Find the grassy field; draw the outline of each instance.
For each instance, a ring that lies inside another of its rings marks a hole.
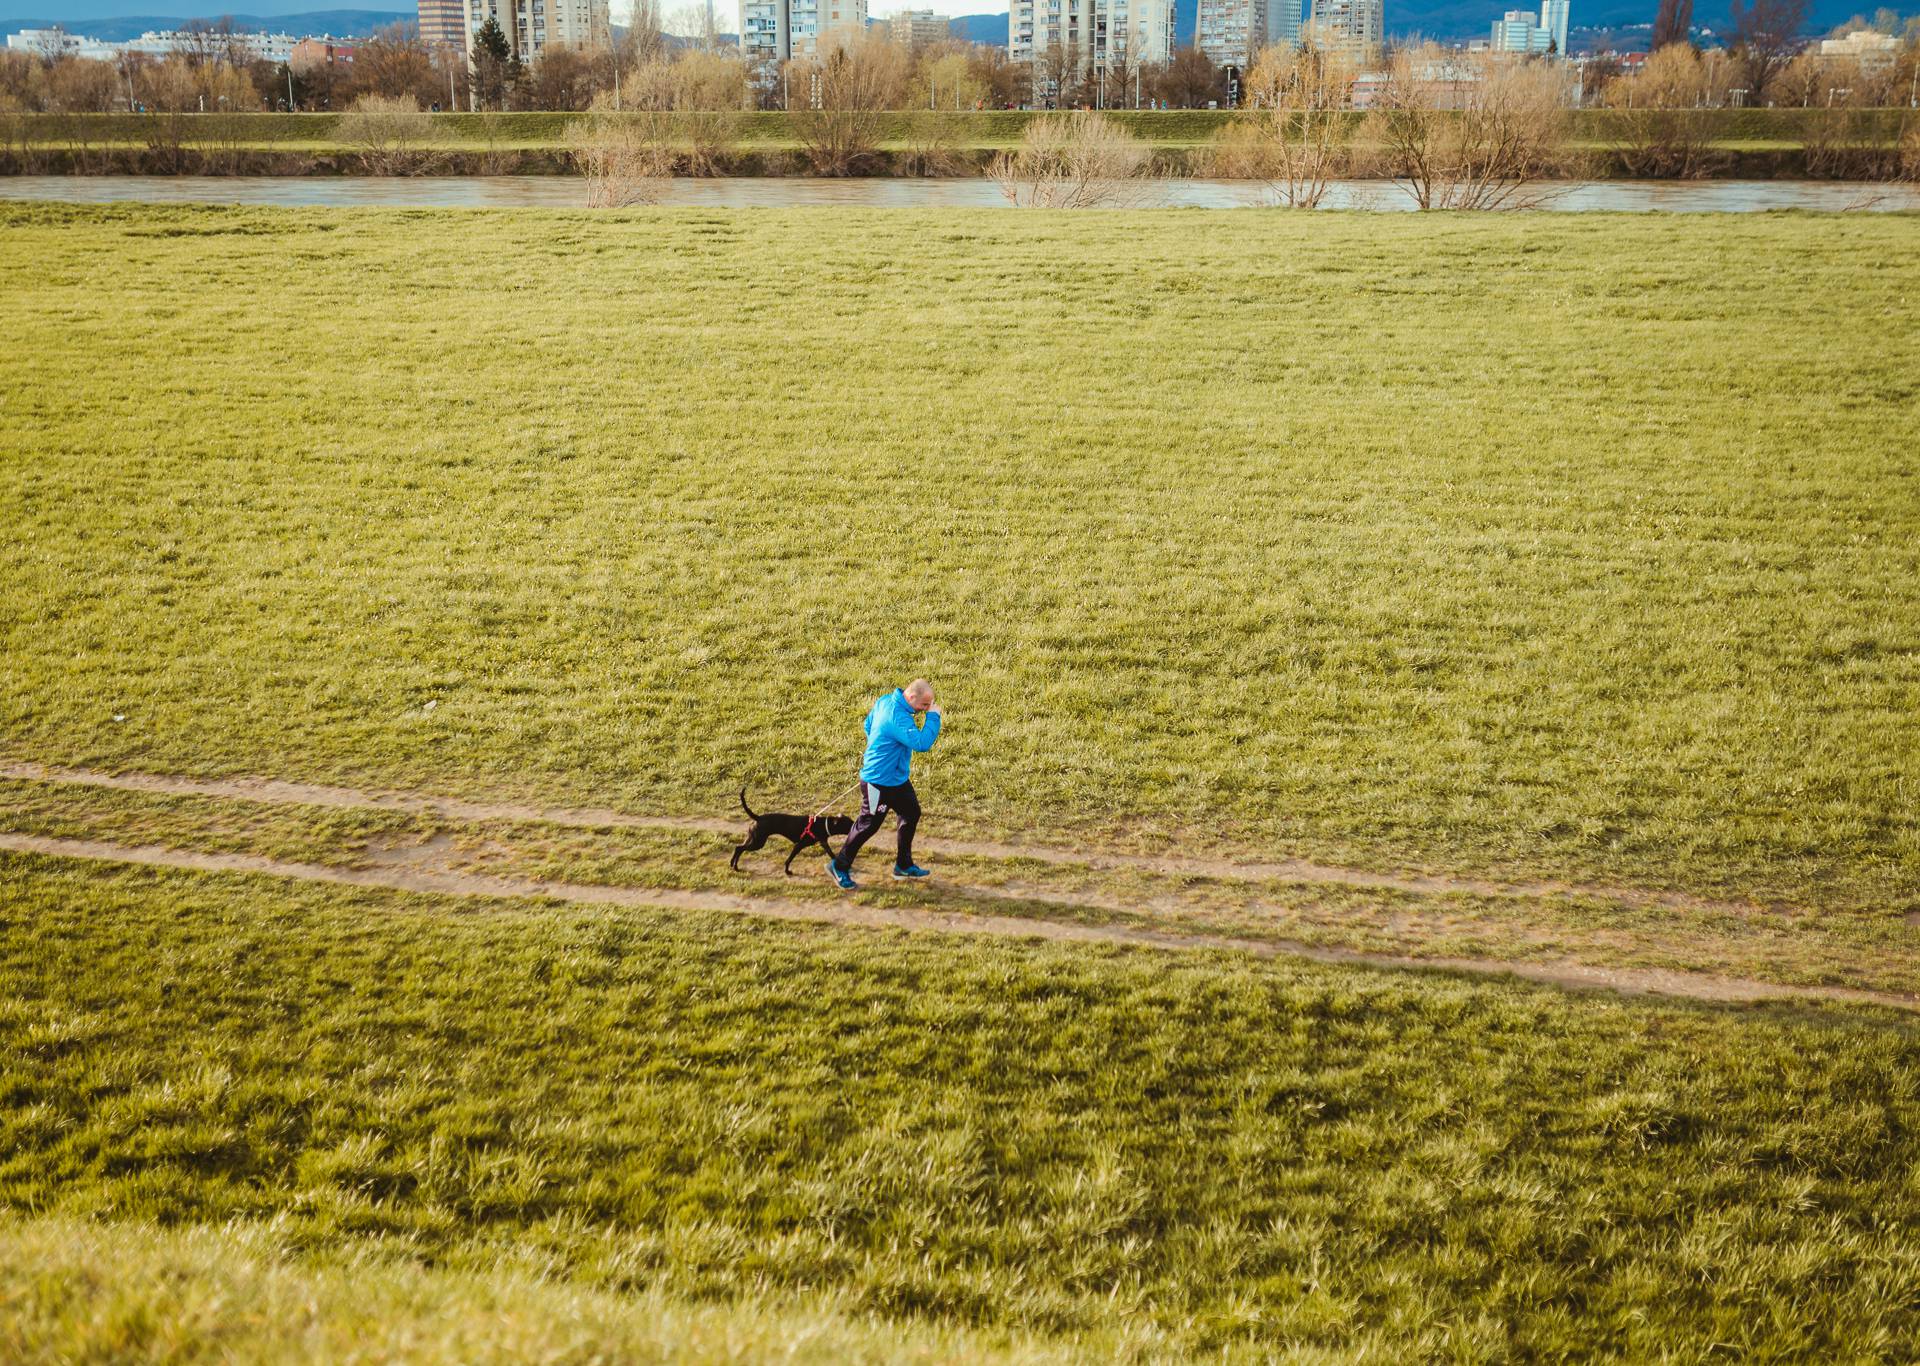
[[[920,671],[944,684],[952,720],[924,782],[935,828],[1114,846],[1302,854],[1345,863],[1576,874],[1889,914],[1920,905],[1920,491],[1910,436],[1920,422],[1920,220],[1909,216],[1395,218],[887,212],[386,213],[4,207],[0,273],[14,335],[0,369],[0,513],[15,532],[0,549],[0,729],[9,757],[199,773],[252,772],[726,816],[743,781],[769,806],[822,801],[849,780],[866,699]]]
[[[483,1318],[513,1304],[516,1341],[643,1342],[687,1332],[683,1354],[702,1358],[699,1314],[648,1325],[649,1309],[744,1297],[705,1324],[773,1344],[823,1308],[856,1348],[876,1320],[903,1324],[882,1354],[966,1357],[964,1333],[999,1351],[1152,1356],[1210,1351],[1403,1359],[1905,1359],[1920,1343],[1920,1263],[1912,1239],[1920,1061],[1911,1030],[1875,1016],[1637,1007],[1540,991],[1287,965],[756,925],[733,918],[498,906],[176,873],[97,874],[60,861],[5,859],[0,1072],[0,1207],[34,1215],[0,1227],[0,1345],[107,1343],[160,1356],[156,1343],[292,1354],[288,1343],[416,1344],[413,1359],[460,1359],[460,1332],[434,1324],[438,1305]]]
[[[1920,994],[1920,217],[826,211],[273,211],[0,206],[0,520],[0,1272],[0,1359],[1149,1360],[1913,1359],[1920,1350],[1920,1049],[1911,1012],[1827,1001],[1740,1008],[1565,993],[1494,979],[1256,959],[1279,943],[1436,961],[1627,970]],[[804,916],[849,903],[761,853],[742,877],[724,865],[741,784],[762,808],[810,809],[850,781],[865,703],[916,672],[940,683],[949,729],[918,780],[938,879],[861,891],[848,913],[1185,939],[1178,952],[803,925],[709,910],[756,896]],[[522,888],[461,896],[40,856],[32,839],[278,860],[336,878],[435,869]],[[538,898],[551,884],[672,896],[677,910]]]

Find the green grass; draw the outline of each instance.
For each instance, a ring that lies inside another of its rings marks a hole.
[[[132,1362],[378,1362],[437,1363],[790,1361],[808,1363],[1095,1361],[1130,1349],[1129,1340],[1115,1333],[1062,1345],[1042,1339],[889,1322],[841,1310],[832,1303],[763,1303],[748,1295],[719,1304],[645,1292],[612,1293],[579,1287],[508,1259],[486,1272],[449,1272],[360,1248],[319,1265],[288,1251],[276,1222],[168,1229],[146,1225],[43,1219],[0,1224],[0,1356],[13,1363]]]
[[[556,213],[254,211],[0,208],[0,272],[12,337],[0,364],[0,446],[24,456],[0,464],[0,733],[10,756],[201,773],[250,772],[725,815],[742,780],[773,805],[817,803],[846,783],[866,699],[914,672],[935,676],[951,705],[949,734],[921,776],[934,830],[1349,861],[1584,875],[1886,913],[1920,906],[1920,490],[1910,435],[1920,420],[1920,218],[1806,216],[1505,218],[871,211]]]
[[[52,1268],[25,1288],[0,1291],[0,1340],[73,1344],[113,1330],[116,1304],[188,1335],[254,1332],[264,1351],[303,1329],[390,1342],[418,1300],[499,1299],[498,1278],[538,1274],[556,1288],[526,1300],[529,1335],[583,1294],[611,1337],[633,1329],[633,1303],[743,1299],[747,1321],[791,1303],[903,1323],[896,1356],[927,1333],[1029,1334],[1117,1351],[1510,1359],[1909,1359],[1920,1345],[1920,1264],[1912,1240],[1920,1063],[1912,1030],[1896,1016],[1636,1006],[1525,989],[1246,961],[810,929],[727,918],[482,904],[222,876],[94,869],[10,855],[0,861],[0,1207],[34,1221],[0,1228],[0,1265]],[[285,1325],[193,1306],[223,1276],[268,1307],[290,1295],[260,1282],[313,1277],[312,1307]],[[114,1268],[184,1261],[174,1289],[119,1288]],[[339,1264],[366,1266],[364,1302],[343,1305]],[[443,1328],[419,1352],[457,1360]]]
[[[1906,915],[1716,906],[1637,905],[1600,895],[1412,891],[1347,885],[1304,878],[1235,878],[964,855],[936,849],[937,880],[904,888],[875,875],[856,900],[890,909],[1007,916],[1188,935],[1214,934],[1424,958],[1469,958],[1683,970],[1796,985],[1832,985],[1920,993],[1920,925]],[[429,815],[139,793],[0,780],[0,833],[270,858],[339,869],[392,868],[586,886],[744,895],[826,906],[845,898],[821,876],[818,855],[802,855],[791,878],[781,875],[784,841],[744,857],[741,876],[727,866],[737,835],[672,829],[564,826],[541,820],[455,820]]]

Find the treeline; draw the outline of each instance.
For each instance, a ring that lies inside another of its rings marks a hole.
[[[857,104],[896,110],[1115,109],[1195,109],[1258,106],[1273,93],[1272,72],[1288,70],[1303,53],[1271,48],[1233,78],[1194,48],[1182,49],[1166,63],[1137,62],[1124,51],[1098,71],[1071,45],[1052,47],[1030,63],[1013,64],[1004,48],[947,40],[907,48],[879,29],[828,34],[818,53],[777,65],[754,65],[710,35],[677,36],[663,31],[657,0],[638,0],[631,25],[609,46],[587,49],[552,47],[527,64],[513,56],[498,25],[488,22],[467,54],[427,45],[411,25],[395,25],[354,46],[352,61],[262,62],[230,22],[188,25],[178,51],[161,59],[132,52],[113,62],[16,51],[0,52],[0,113],[348,111],[364,100],[408,101],[423,111],[584,111],[607,108],[817,110],[852,91]],[[1808,0],[1734,0],[1728,47],[1701,53],[1683,40],[1660,44],[1641,70],[1627,71],[1613,55],[1571,64],[1532,58],[1565,74],[1567,102],[1592,108],[1844,107],[1858,109],[1908,106],[1920,91],[1920,18],[1902,24],[1889,10],[1836,31],[1879,33],[1892,45],[1866,56],[1826,56],[1799,36]],[[1337,107],[1371,106],[1381,81],[1407,53],[1418,53],[1436,82],[1480,69],[1479,55],[1414,44],[1361,60],[1331,55],[1341,80],[1318,93]],[[831,65],[840,96],[822,88]]]

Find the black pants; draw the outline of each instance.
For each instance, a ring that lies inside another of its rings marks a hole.
[[[835,861],[837,867],[844,871],[851,871],[853,861],[859,850],[878,830],[891,810],[897,817],[897,846],[896,865],[900,867],[912,866],[912,843],[921,809],[911,782],[895,785],[877,785],[863,782],[861,810]]]

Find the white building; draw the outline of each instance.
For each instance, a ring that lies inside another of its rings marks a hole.
[[[608,0],[468,0],[466,8],[466,42],[469,52],[487,19],[492,18],[499,24],[511,51],[523,62],[533,62],[548,46],[580,48],[609,46],[611,30]]]
[[[1545,53],[1552,40],[1550,32],[1541,26],[1537,17],[1531,11],[1507,11],[1502,19],[1495,21],[1492,27],[1491,50],[1502,53],[1527,54]]]
[[[177,31],[149,31],[134,39],[112,42],[79,37],[59,29],[22,30],[7,36],[7,48],[45,57],[66,56],[111,62],[130,52],[160,59],[208,41],[206,35],[190,35]],[[232,43],[251,60],[262,60],[284,64],[300,38],[282,33],[246,33],[231,35]]]
[[[1033,63],[1036,99],[1059,99],[1065,92],[1043,88],[1051,70],[1093,78],[1136,70],[1139,64],[1167,63],[1174,50],[1174,0],[1009,0],[1009,57],[1014,64]],[[1108,102],[1118,108],[1130,99],[1117,90],[1108,93]]]
[[[1247,67],[1268,40],[1266,22],[1269,0],[1198,0],[1194,45],[1217,66]]]
[[[1313,41],[1322,48],[1348,53],[1358,60],[1370,60],[1380,53],[1384,39],[1383,0],[1313,0],[1307,25]]]
[[[782,61],[790,55],[791,47],[785,0],[739,0],[739,39],[741,52],[747,61],[756,65]]]
[[[1551,37],[1553,53],[1564,60],[1568,54],[1567,46],[1570,0],[1542,0],[1541,11],[1541,25]]]
[[[1849,34],[1843,38],[1823,40],[1820,45],[1820,56],[1824,59],[1847,59],[1857,62],[1863,73],[1881,72],[1891,67],[1896,60],[1900,44],[1898,39],[1891,35],[1863,29]]]
[[[950,35],[950,25],[946,18],[931,10],[906,10],[897,12],[882,21],[886,25],[892,41],[907,48],[918,48],[946,40]]]
[[[739,0],[740,52],[752,63],[783,62],[797,56],[812,55],[818,50],[822,37],[837,30],[849,33],[863,33],[868,23],[868,0]],[[943,33],[947,22],[940,20]]]

